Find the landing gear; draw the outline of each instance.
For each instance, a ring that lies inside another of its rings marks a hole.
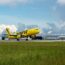
[[[28,41],[28,38],[25,40]]]
[[[2,37],[2,40],[5,40],[5,37]]]
[[[17,39],[18,42],[20,39]]]
[[[27,37],[26,40],[27,41],[31,40],[31,38],[29,37]]]

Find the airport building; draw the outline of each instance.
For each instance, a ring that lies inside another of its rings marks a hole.
[[[65,35],[47,35],[43,38],[46,40],[65,40]]]

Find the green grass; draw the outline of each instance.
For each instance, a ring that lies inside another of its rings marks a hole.
[[[0,42],[0,65],[65,65],[65,42],[6,42],[2,41],[4,42]]]

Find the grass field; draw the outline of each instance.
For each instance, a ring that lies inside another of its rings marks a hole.
[[[0,42],[0,65],[65,65],[65,42]]]

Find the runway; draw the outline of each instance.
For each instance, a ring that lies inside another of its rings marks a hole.
[[[65,40],[33,40],[30,42],[65,42]]]
[[[23,40],[18,41],[16,40],[0,40],[0,42],[65,42],[65,40],[27,40],[29,41]]]

